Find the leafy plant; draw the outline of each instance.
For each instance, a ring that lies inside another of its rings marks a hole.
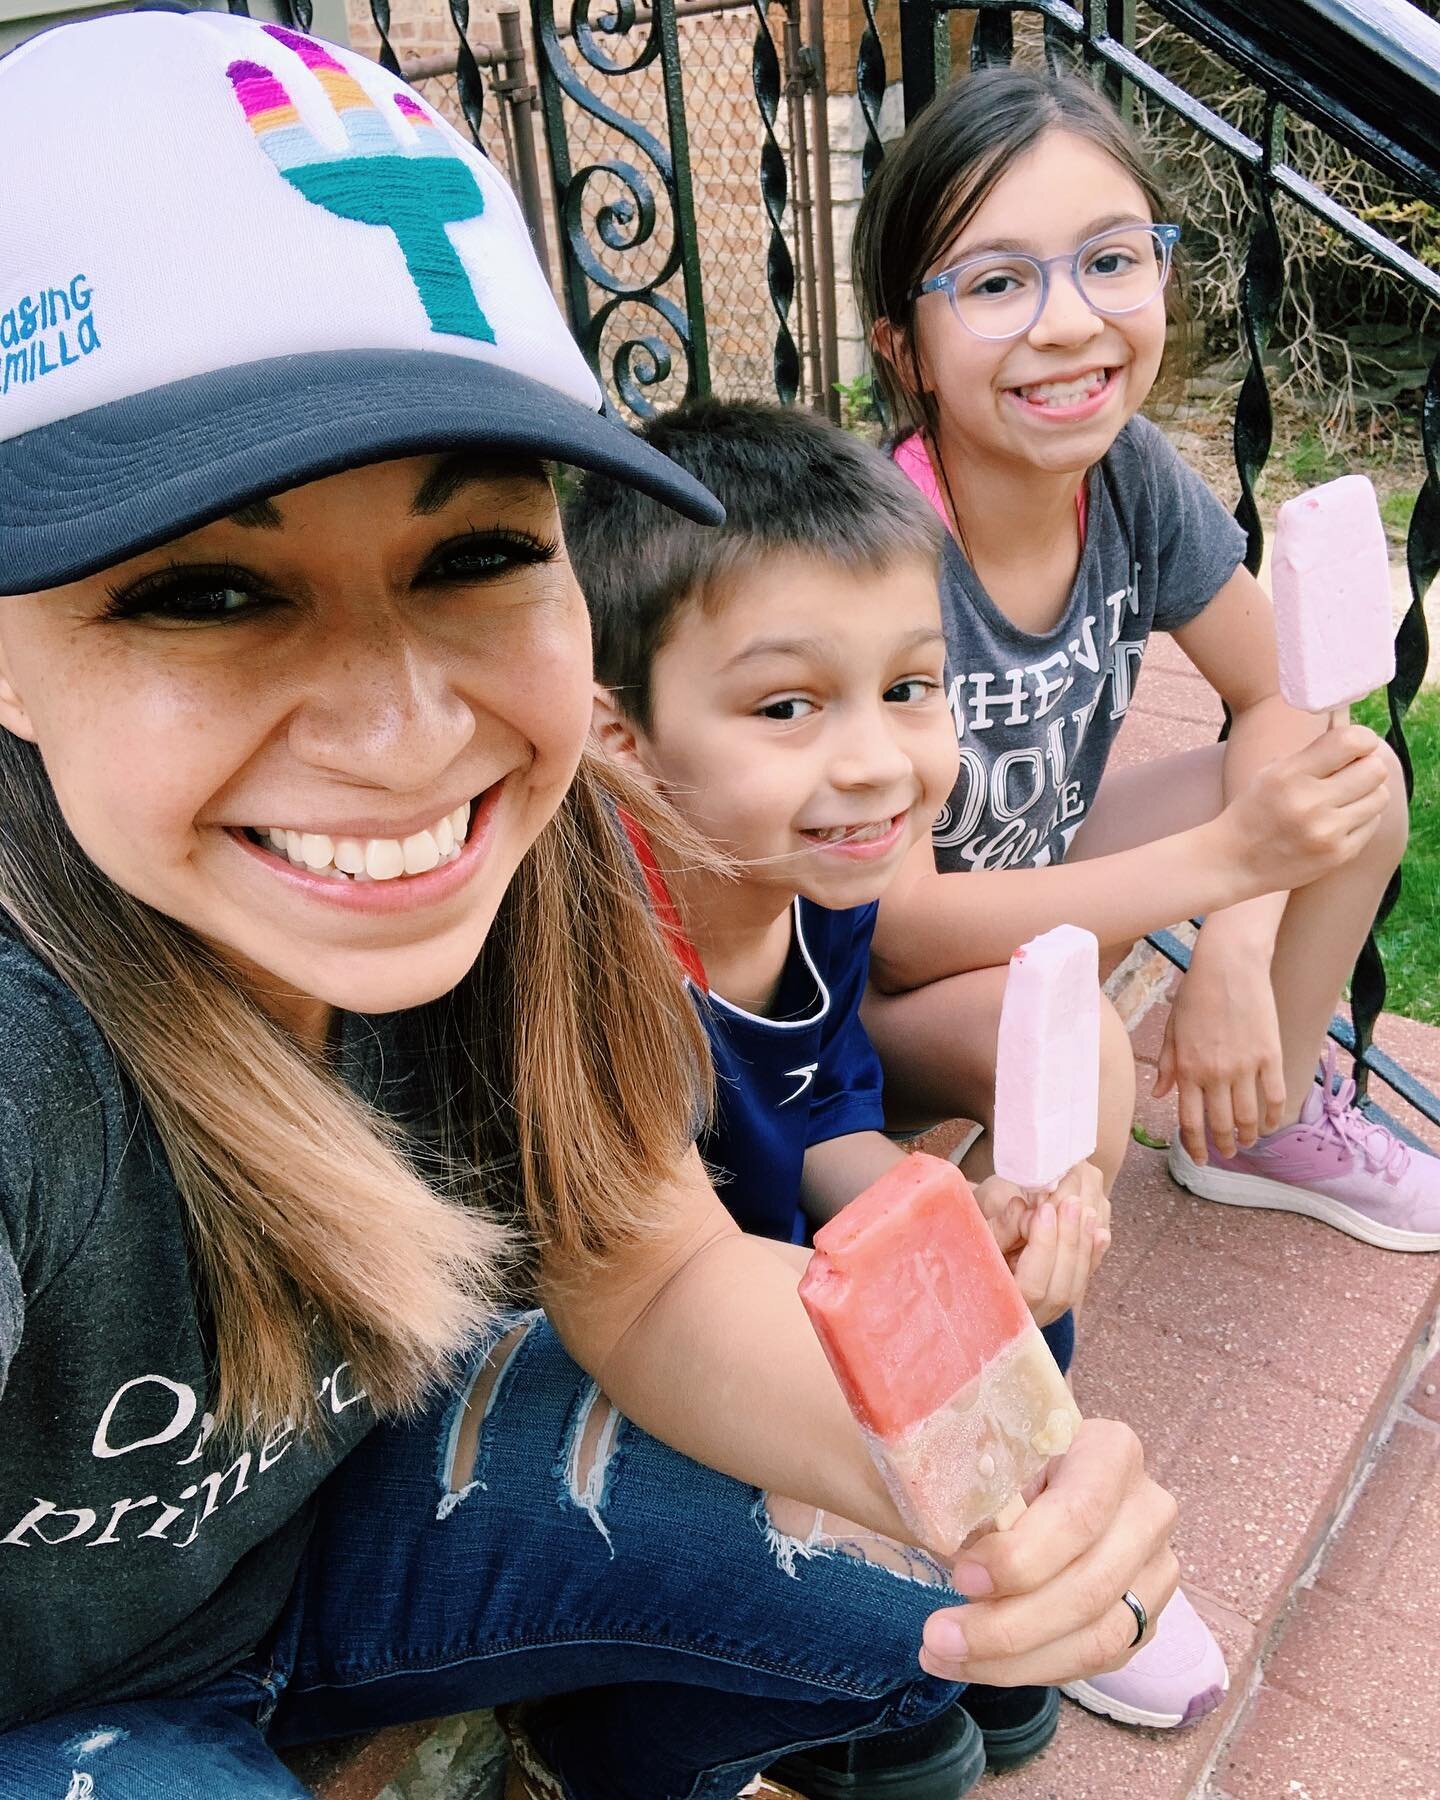
[[[844,429],[869,436],[880,417],[872,373],[864,371],[847,382],[837,382],[833,385],[841,402],[841,424]]]

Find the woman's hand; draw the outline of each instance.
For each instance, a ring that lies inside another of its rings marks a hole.
[[[927,1672],[943,1679],[996,1686],[1053,1685],[1122,1667],[1131,1656],[1136,1620],[1121,1595],[1132,1589],[1154,1624],[1176,1587],[1179,1569],[1168,1541],[1178,1515],[1174,1498],[1146,1475],[1140,1443],[1129,1427],[1115,1421],[1089,1420],[1082,1426],[1070,1451],[1052,1464],[1048,1484],[1011,1530],[989,1533],[966,1546],[954,1564],[952,1582],[971,1604],[934,1613],[927,1622],[920,1661]]]
[[[1038,1203],[1002,1177],[992,1177],[975,1188],[977,1201],[1037,1323],[1045,1326],[1082,1303],[1090,1280],[1111,1243],[1110,1205],[1099,1169],[1084,1162],[1065,1174],[1053,1194]]]
[[[1203,929],[1172,1007],[1159,1056],[1155,1096],[1176,1092],[1181,1142],[1194,1162],[1204,1164],[1208,1158],[1206,1126],[1219,1154],[1229,1158],[1281,1124],[1286,1094],[1279,1023],[1270,977],[1268,954],[1208,943]]]

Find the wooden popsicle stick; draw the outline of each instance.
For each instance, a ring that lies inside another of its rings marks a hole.
[[[992,1522],[995,1530],[1002,1531],[1011,1529],[1027,1511],[1027,1504],[1022,1495],[1016,1494],[997,1512]]]

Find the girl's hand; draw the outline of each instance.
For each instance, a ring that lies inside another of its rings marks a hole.
[[[1132,1654],[1135,1618],[1120,1596],[1132,1589],[1154,1624],[1177,1585],[1178,1564],[1168,1542],[1178,1514],[1174,1498],[1145,1474],[1141,1445],[1132,1430],[1119,1422],[1091,1419],[1083,1424],[1069,1452],[1052,1463],[1048,1484],[1011,1530],[989,1533],[967,1545],[953,1564],[952,1582],[971,1604],[934,1613],[927,1622],[920,1663],[938,1678],[996,1686],[1053,1685],[1122,1667]]]
[[[1206,1128],[1221,1156],[1231,1157],[1280,1125],[1286,1094],[1278,1016],[1266,957],[1206,950],[1203,929],[1187,973],[1172,1006],[1159,1057],[1155,1096],[1176,1092],[1180,1138],[1191,1159],[1203,1165],[1208,1159]]]
[[[1090,1280],[1111,1243],[1110,1205],[1099,1169],[1084,1162],[1063,1176],[1054,1193],[1038,1203],[998,1175],[977,1186],[975,1195],[1037,1324],[1047,1325],[1082,1302]]]
[[[1252,895],[1289,890],[1308,884],[1353,860],[1373,834],[1388,803],[1387,768],[1377,753],[1380,739],[1366,727],[1352,725],[1329,729],[1300,750],[1266,765],[1214,822],[1223,837],[1220,853],[1233,859]]]

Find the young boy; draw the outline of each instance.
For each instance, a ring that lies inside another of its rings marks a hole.
[[[714,1052],[717,1104],[700,1146],[728,1208],[746,1230],[796,1246],[905,1154],[884,1136],[880,1066],[859,1019],[877,899],[913,845],[926,836],[955,779],[957,751],[946,702],[937,574],[941,535],[932,510],[887,459],[804,411],[706,401],[649,422],[642,435],[708,485],[728,509],[722,528],[693,527],[607,477],[585,476],[565,515],[566,543],[592,612],[597,670],[596,733],[606,753],[650,778],[696,831],[727,857],[731,870],[668,868],[662,872],[693,956],[689,965]],[[1096,1169],[1081,1164],[1057,1201],[1030,1212],[1020,1192],[994,1177],[976,1193],[1063,1367],[1073,1344],[1069,1316],[1109,1243],[1108,1208]],[[963,1744],[922,1746],[893,1737],[823,1753],[822,1791],[907,1799],[901,1770],[915,1767],[917,1797],[940,1771],[957,1775]],[[1032,1755],[1053,1734],[1056,1703],[1048,1689],[1003,1695],[986,1717],[980,1690],[966,1691],[966,1708],[984,1715],[990,1767]],[[816,1779],[809,1757],[783,1766],[787,1780]]]

